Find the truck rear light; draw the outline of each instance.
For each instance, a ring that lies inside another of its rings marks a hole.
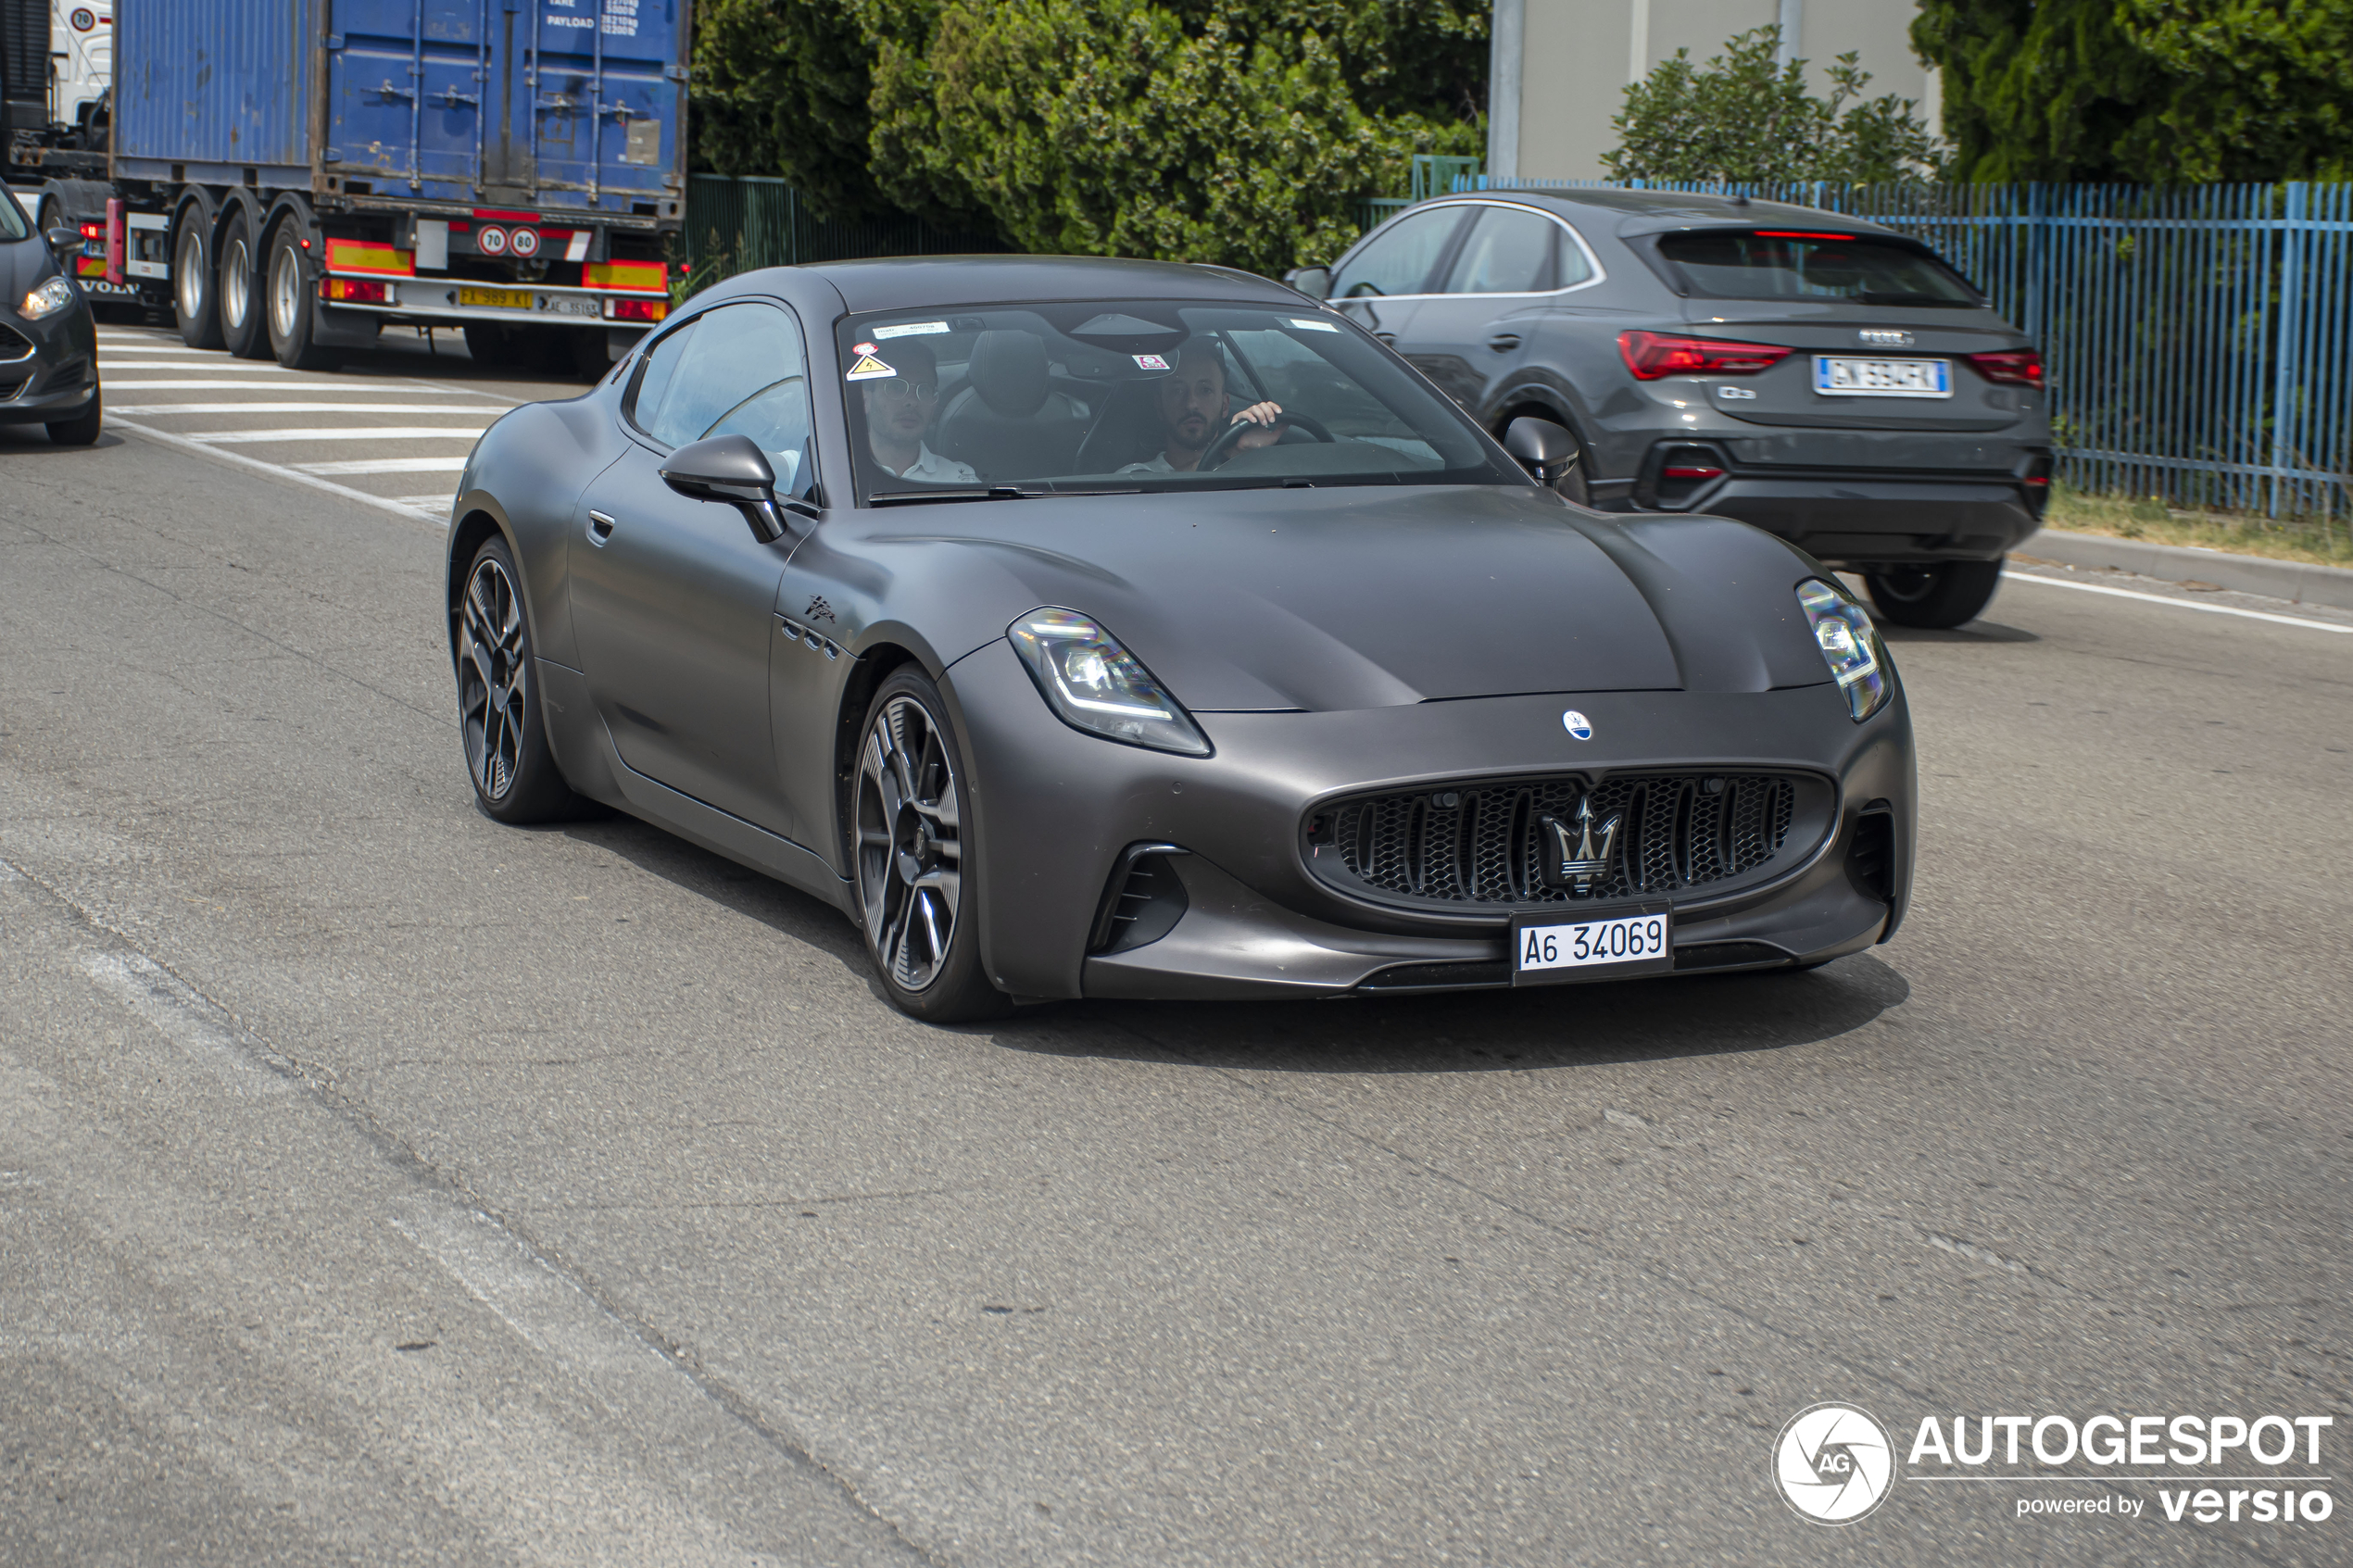
[[[81,235],[86,241],[103,242],[106,232],[104,223],[85,222],[80,225]]]
[[[655,300],[607,298],[604,302],[605,319],[620,321],[638,321],[656,324],[665,319],[669,307],[666,301]]]
[[[379,281],[330,277],[321,281],[321,298],[330,302],[358,304],[387,305],[394,302],[391,285]]]
[[[1971,354],[1961,356],[1985,380],[1997,383],[2023,385],[2039,390],[2045,385],[2044,367],[2037,350],[2028,349]]]
[[[1653,381],[1680,374],[1743,375],[1758,372],[1776,364],[1795,351],[1788,347],[1661,333],[1636,330],[1620,332],[1618,342],[1624,362],[1637,380]]]

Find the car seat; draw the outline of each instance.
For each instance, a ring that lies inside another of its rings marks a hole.
[[[966,370],[966,384],[950,397],[938,418],[937,449],[949,458],[970,465],[985,479],[996,481],[1058,477],[1070,473],[1086,427],[1086,410],[1069,396],[1053,390],[1045,345],[1037,334],[1018,330],[983,331],[974,345]]]

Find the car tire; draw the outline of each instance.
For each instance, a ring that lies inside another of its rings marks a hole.
[[[511,330],[498,322],[471,321],[463,324],[463,334],[470,358],[476,363],[486,368],[514,368],[519,362],[520,358]]]
[[[281,221],[273,232],[269,248],[263,300],[271,348],[280,365],[289,369],[314,370],[333,370],[339,362],[339,355],[315,342],[317,321],[314,272],[300,248],[299,221],[291,219]]]
[[[962,753],[937,687],[916,668],[907,665],[886,678],[870,704],[861,730],[851,790],[850,852],[861,930],[884,992],[898,1009],[926,1022],[950,1023],[1001,1016],[1013,1004],[989,984],[979,960],[977,922],[979,867],[970,856],[970,815]]]
[[[457,653],[461,738],[478,804],[488,816],[508,825],[523,825],[560,819],[573,809],[575,799],[554,758],[539,711],[540,696],[529,620],[520,590],[522,577],[504,536],[493,535],[474,555],[458,607]]]
[[[1881,617],[1899,625],[1928,629],[1948,629],[1961,626],[1982,613],[1997,589],[2003,563],[1999,561],[1955,560],[1918,566],[1896,567],[1865,573],[1873,604]]]
[[[71,418],[45,422],[45,429],[53,445],[86,447],[96,441],[103,429],[102,392],[94,391],[86,408]]]
[[[222,229],[220,242],[215,295],[222,345],[234,357],[248,359],[268,359],[273,349],[265,323],[264,290],[255,219],[249,210],[241,207],[234,208]]]
[[[172,284],[175,321],[185,346],[208,351],[224,346],[217,307],[215,270],[208,238],[210,217],[201,207],[190,207],[182,215],[173,243]]]

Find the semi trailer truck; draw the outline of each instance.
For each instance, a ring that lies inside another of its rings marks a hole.
[[[672,249],[685,204],[688,0],[132,0],[51,8],[50,36],[88,9],[111,40],[111,82],[69,122],[45,110],[39,129],[19,88],[31,0],[6,0],[10,180],[37,179],[36,219],[44,230],[77,226],[83,239],[74,270],[94,296],[170,313],[187,345],[319,369],[395,323],[459,327],[477,360],[597,373],[668,311]]]

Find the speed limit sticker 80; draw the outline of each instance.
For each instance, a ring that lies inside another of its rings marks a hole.
[[[1515,922],[1513,972],[1516,982],[1592,977],[1588,972],[1607,970],[1612,975],[1672,967],[1671,917],[1665,911],[1592,921],[1562,921],[1556,915],[1523,916]]]

